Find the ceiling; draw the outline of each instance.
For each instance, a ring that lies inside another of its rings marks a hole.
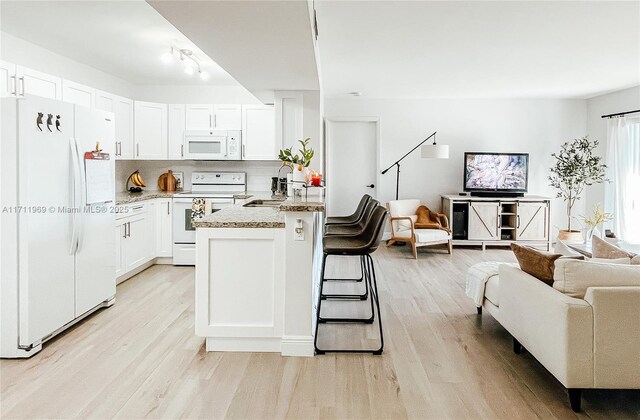
[[[177,28],[234,76],[243,86],[252,91],[259,90],[294,90],[319,89],[318,72],[316,62],[307,0],[285,1],[278,0],[238,1],[201,1],[149,0],[150,4]]]
[[[319,34],[319,48],[323,89],[326,96],[339,97],[355,91],[362,92],[363,97],[396,98],[481,97],[505,97],[584,98],[640,84],[640,2],[588,1],[492,1],[338,1],[316,0]]]
[[[145,2],[141,0],[127,1],[4,1],[0,2],[0,27],[2,31],[111,74],[131,83],[142,85],[238,85],[237,81],[199,49],[188,39]],[[210,74],[209,80],[203,82],[197,75],[187,76],[177,64],[164,65],[159,58],[169,50],[171,46],[190,49],[201,64],[201,68]]]

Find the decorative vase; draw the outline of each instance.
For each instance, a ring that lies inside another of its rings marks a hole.
[[[560,230],[558,234],[558,240],[561,240],[562,242],[569,243],[581,243],[583,242],[583,238],[582,233],[581,231],[571,230],[572,231],[566,230]]]
[[[602,233],[598,230],[597,226],[589,229],[586,234],[585,243],[589,245],[592,241],[593,236],[597,237],[602,238]]]
[[[307,167],[303,167],[302,165],[294,164],[293,171],[293,182],[296,183],[302,184],[306,184],[307,180],[307,175],[309,172],[309,168]]]

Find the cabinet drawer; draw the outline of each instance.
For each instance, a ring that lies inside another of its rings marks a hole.
[[[121,206],[121,211],[116,214],[116,220],[117,220],[147,212],[147,204],[143,202],[138,202],[134,203],[128,204]]]

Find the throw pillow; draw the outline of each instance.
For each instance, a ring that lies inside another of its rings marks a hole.
[[[629,258],[633,257],[633,255],[614,245],[596,236],[592,236],[592,256],[595,258],[604,258],[608,259],[621,258]]]
[[[581,256],[581,254],[576,251],[573,250],[563,242],[560,240],[558,240],[555,245],[554,252],[556,254],[560,254],[564,256]]]
[[[552,285],[554,280],[554,270],[555,262],[563,255],[559,254],[548,254],[529,247],[520,246],[512,242],[511,247],[520,266],[521,270],[540,280],[549,285]]]
[[[640,268],[630,265],[626,265],[603,263],[588,261],[578,261],[567,259],[557,260],[555,269],[553,288],[571,297],[583,299],[588,288],[595,287],[634,286],[640,286]]]
[[[633,265],[640,265],[640,254],[632,258],[630,262]]]

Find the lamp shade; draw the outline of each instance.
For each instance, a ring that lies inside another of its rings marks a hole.
[[[449,159],[449,145],[431,144],[427,145],[423,145],[421,148],[421,157],[424,158],[445,159]]]

